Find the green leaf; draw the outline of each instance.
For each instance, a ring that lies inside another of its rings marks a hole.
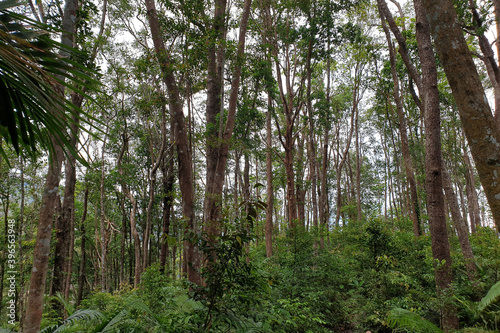
[[[500,281],[499,281],[491,287],[485,297],[483,297],[478,306],[478,310],[481,312],[485,310],[486,308],[492,304],[499,298],[500,294]]]
[[[421,333],[442,333],[443,331],[432,323],[421,317],[421,316],[414,312],[399,308],[395,308],[390,311],[387,320],[389,328],[398,328],[407,330],[408,332]]]

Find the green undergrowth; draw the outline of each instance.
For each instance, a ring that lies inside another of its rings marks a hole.
[[[263,240],[255,247],[255,237],[237,232],[224,236],[215,248],[207,246],[205,250],[219,258],[212,263],[214,268],[204,273],[206,287],[189,286],[188,282],[166,278],[154,264],[143,273],[141,285],[136,289],[126,286],[112,293],[95,292],[64,322],[46,315],[44,320],[46,332],[293,332],[412,332],[439,331],[440,311],[445,300],[437,297],[429,234],[415,239],[407,222],[394,226],[382,220],[374,219],[364,223],[353,223],[334,230],[326,235],[323,249],[312,231],[297,230],[293,233],[283,232],[274,238],[274,257],[266,258]],[[500,242],[494,230],[483,228],[470,237],[478,268],[478,281],[473,285],[469,280],[458,242],[455,238],[451,239],[454,281],[452,301],[456,306],[463,333],[498,332],[500,286],[495,284],[500,278]],[[251,243],[248,263],[245,245]]]

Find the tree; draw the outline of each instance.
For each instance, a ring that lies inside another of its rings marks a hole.
[[[416,16],[416,34],[419,54],[422,70],[422,95],[424,114],[424,123],[426,136],[425,141],[425,164],[427,199],[427,207],[429,218],[433,258],[435,259],[435,275],[438,295],[443,295],[447,298],[451,297],[452,287],[452,277],[450,247],[448,239],[446,221],[444,210],[445,203],[443,192],[443,171],[441,145],[441,128],[439,95],[436,64],[430,36],[429,23],[421,0],[414,0]],[[459,328],[455,306],[446,300],[442,310],[442,326],[445,331],[450,331]]]
[[[487,198],[497,229],[500,230],[500,183],[498,179],[500,172],[500,150],[498,146],[500,139],[500,132],[487,101],[481,81],[460,27],[457,23],[458,18],[452,2],[448,0],[424,0],[424,5],[429,21],[432,35],[439,58],[442,64],[452,91],[477,170]]]

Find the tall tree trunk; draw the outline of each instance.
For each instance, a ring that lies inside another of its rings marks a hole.
[[[46,278],[47,274],[50,251],[50,242],[51,238],[54,214],[54,210],[57,198],[63,155],[63,151],[55,139],[52,139],[55,153],[50,155],[49,168],[46,178],[42,200],[37,234],[34,251],[33,265],[30,282],[26,313],[23,325],[23,333],[35,333],[39,331],[42,318],[43,306],[43,298],[45,291]]]
[[[43,303],[50,250],[50,245],[54,213],[54,209],[58,193],[62,163],[64,158],[64,154],[59,142],[56,138],[50,137],[54,148],[49,157],[49,167],[46,178],[42,200],[42,205],[40,211],[36,241],[34,250],[33,265],[30,281],[29,294],[27,304],[26,313],[23,324],[23,333],[34,333],[39,331],[42,318],[43,307]],[[67,0],[65,6],[62,21],[62,29],[64,32],[61,38],[61,43],[68,47],[73,47],[73,39],[74,39],[76,11],[78,6],[77,1],[71,0]],[[59,85],[57,93],[64,95],[64,89]]]
[[[320,236],[320,249],[324,250],[324,234],[328,231],[327,229],[329,217],[329,212],[327,209],[328,192],[327,187],[327,175],[328,165],[329,143],[330,123],[329,125],[330,106],[331,64],[330,56],[328,57],[326,65],[327,82],[326,93],[326,99],[328,107],[327,116],[324,133],[321,159],[322,157],[321,166],[321,170],[318,170],[320,181],[319,200],[319,204]],[[330,42],[328,39],[327,49],[330,51]]]
[[[219,232],[219,225],[218,216],[214,215],[215,213],[213,205],[221,204],[221,197],[222,193],[218,193],[214,188],[217,165],[220,153],[219,148],[222,133],[220,129],[224,122],[223,111],[223,92],[224,88],[223,75],[225,58],[224,55],[224,42],[226,35],[226,23],[225,21],[227,2],[226,0],[216,0],[214,3],[214,12],[213,25],[209,30],[211,35],[208,45],[207,90],[206,115],[207,128],[206,151],[206,182],[204,206],[204,221],[207,233],[215,237]],[[219,126],[216,125],[219,120]]]
[[[361,222],[362,218],[361,195],[361,170],[362,156],[360,151],[361,149],[360,145],[359,116],[359,110],[357,109],[355,120],[355,138],[356,160],[356,183],[355,187],[356,193],[357,221]]]
[[[500,139],[500,130],[494,119],[482,86],[478,73],[463,35],[461,27],[457,24],[458,20],[453,4],[451,0],[424,0],[425,9],[430,21],[431,30],[437,52],[443,66],[455,100],[468,142],[478,171],[479,177],[483,186],[497,229],[500,230],[500,150],[498,146]]]
[[[306,191],[304,183],[304,172],[306,163],[304,161],[304,144],[305,136],[303,133],[298,140],[297,147],[297,160],[296,164],[298,168],[297,174],[296,191],[297,217],[297,222],[300,226],[305,227],[305,199]]]
[[[105,151],[108,132],[107,128],[103,142],[102,148],[101,161],[101,168],[100,191],[100,229],[100,256],[101,292],[107,291],[107,263],[108,241],[108,231],[105,224],[105,186],[104,188],[105,180]],[[109,129],[109,123],[108,126]]]
[[[217,159],[213,182],[207,185],[204,209],[204,218],[206,223],[208,223],[207,230],[210,238],[216,237],[219,229],[219,222],[221,214],[220,203],[222,199],[222,193],[230,142],[234,128],[238,95],[238,91],[240,83],[242,67],[244,63],[244,56],[246,35],[251,8],[252,0],[245,0],[240,24],[239,36],[236,59],[236,63],[232,78],[227,117],[226,123],[221,134],[221,140],[218,148]]]
[[[88,201],[88,195],[89,191],[86,187],[84,194],[84,201],[83,212],[82,217],[80,222],[81,242],[80,246],[81,250],[81,258],[78,277],[78,287],[76,299],[76,305],[79,306],[83,298],[83,292],[85,280],[86,253],[86,235],[85,222],[87,213]]]
[[[351,125],[346,144],[343,154],[340,154],[339,150],[337,156],[339,160],[336,166],[337,176],[337,204],[336,225],[339,226],[340,219],[341,213],[342,200],[341,189],[341,176],[343,167],[347,160],[349,155],[349,151],[355,127],[355,121],[354,121],[357,110],[359,100],[357,100],[358,94],[358,85],[359,83],[357,79],[353,91],[353,104],[350,122]],[[337,133],[337,137],[338,145],[340,145],[339,133]],[[359,64],[357,62],[355,71],[357,74]],[[340,150],[340,146],[336,149]]]
[[[400,97],[399,80],[397,73],[394,50],[387,26],[386,25],[383,16],[382,18],[382,24],[388,44],[393,82],[394,85],[393,90],[393,94],[396,104],[401,145],[406,175],[410,189],[410,217],[412,221],[414,236],[417,237],[421,235],[419,214],[418,199],[414,170],[409,147],[406,120],[404,115],[403,104]]]
[[[307,93],[306,97],[307,103],[307,114],[309,122],[309,127],[307,143],[308,147],[309,163],[309,171],[311,182],[312,219],[313,221],[314,232],[318,234],[318,213],[317,190],[317,162],[315,140],[315,134],[314,136],[315,129],[314,116],[313,111],[311,94],[312,78],[312,70],[311,66],[312,48],[313,45],[312,40],[309,42],[307,62]],[[317,247],[317,239],[314,246]]]
[[[274,194],[273,184],[272,167],[272,133],[271,122],[272,102],[272,98],[268,90],[268,107],[266,115],[266,186],[266,192],[267,196],[266,205],[267,203],[266,212],[265,233],[266,251],[266,255],[269,259],[273,254],[273,243],[272,239],[273,233],[273,216]]]
[[[196,246],[190,240],[190,233],[194,231],[194,192],[192,154],[190,148],[185,118],[179,92],[179,89],[174,75],[172,62],[164,44],[154,0],[145,0],[148,19],[155,49],[162,73],[164,83],[167,87],[169,98],[169,107],[171,116],[175,124],[174,136],[175,140],[179,167],[179,181],[182,199],[182,211],[186,222],[184,248],[186,254],[185,262],[190,264],[185,266],[185,271],[190,282],[201,285],[201,278],[199,270],[200,264],[200,260]]]
[[[174,201],[174,195],[173,191],[174,181],[174,165],[173,161],[174,153],[173,147],[174,143],[172,135],[174,131],[174,124],[171,120],[170,125],[170,147],[167,154],[163,158],[162,168],[163,180],[163,214],[162,219],[163,223],[161,241],[160,264],[160,270],[165,271],[166,260],[168,256],[168,246],[167,237],[169,237],[171,220],[171,212]]]
[[[64,195],[62,207],[61,216],[56,219],[56,245],[54,255],[54,267],[50,295],[53,296],[59,293],[63,293],[65,289],[64,285],[67,276],[70,275],[70,260],[71,235],[74,223],[74,205],[76,181],[76,156],[70,155],[65,162],[65,180]],[[75,148],[78,140],[78,118],[74,118],[71,127],[71,143]],[[57,306],[57,309],[62,316],[62,306]]]
[[[146,228],[144,232],[143,243],[143,263],[142,270],[144,271],[149,265],[149,257],[150,253],[149,248],[150,237],[152,226],[153,212],[153,208],[155,197],[156,184],[157,174],[158,169],[162,163],[165,147],[166,149],[166,111],[165,104],[162,103],[162,108],[161,106],[162,114],[161,113],[162,119],[161,125],[162,137],[160,150],[157,158],[149,173],[149,200],[147,208],[146,219]],[[153,148],[151,144],[151,159],[154,160]]]
[[[455,191],[454,191],[450,176],[443,160],[442,163],[443,184],[445,195],[450,211],[455,228],[456,229],[465,263],[467,270],[467,274],[470,281],[473,285],[477,283],[477,269],[469,239],[469,235],[466,224],[462,216]]]
[[[435,260],[435,276],[438,295],[443,295],[446,300],[452,299],[452,290],[451,286],[452,280],[450,247],[447,234],[446,219],[444,215],[444,209],[445,205],[443,193],[441,140],[440,135],[440,117],[439,96],[436,65],[430,37],[429,25],[422,0],[414,0],[416,16],[416,33],[418,49],[422,70],[423,101],[424,105],[424,121],[426,137],[425,144],[425,162],[427,201],[431,238],[432,253]],[[442,326],[444,331],[450,331],[459,328],[456,309],[450,301],[445,301],[442,308]]]
[[[481,225],[481,219],[478,198],[476,190],[476,183],[473,168],[464,142],[463,147],[464,155],[463,155],[466,168],[466,175],[465,173],[466,181],[466,191],[469,211],[471,223],[471,228],[475,234],[475,232]]]
[[[130,225],[130,229],[131,233],[134,243],[135,267],[134,284],[134,288],[137,288],[140,282],[140,278],[142,270],[141,257],[141,243],[138,231],[136,225],[137,201],[134,196],[131,192],[126,181],[123,179],[124,173],[122,166],[122,162],[124,155],[128,150],[128,142],[129,138],[127,132],[122,133],[123,145],[118,158],[117,161],[118,170],[120,174],[121,178],[121,184],[122,190],[124,194],[130,201],[132,205],[132,208],[129,215]],[[125,124],[126,127],[126,121]]]

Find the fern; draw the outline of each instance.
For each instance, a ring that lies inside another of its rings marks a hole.
[[[420,332],[431,333],[442,333],[444,332],[432,323],[423,318],[418,314],[404,309],[398,308],[393,308],[389,313],[387,320],[389,327],[403,329],[409,332],[420,333]]]
[[[492,304],[499,298],[500,294],[500,281],[493,285],[488,292],[485,297],[483,297],[478,306],[478,308],[479,312],[483,312],[486,308]]]
[[[43,333],[59,333],[63,332],[67,330],[71,327],[77,324],[81,324],[85,325],[94,324],[101,321],[104,317],[100,311],[94,310],[86,309],[84,310],[79,310],[75,312],[60,324],[58,325],[54,325],[47,327],[40,332]]]

